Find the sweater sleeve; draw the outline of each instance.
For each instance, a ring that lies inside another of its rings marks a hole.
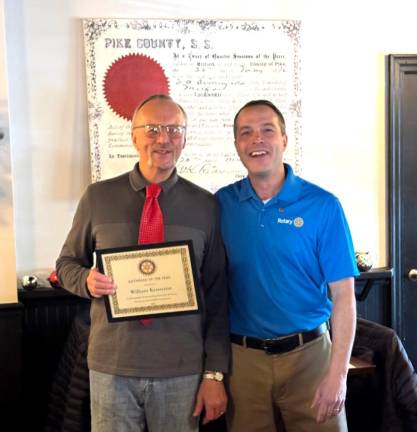
[[[204,330],[205,350],[205,360],[204,369],[227,372],[229,367],[230,345],[228,314],[227,282],[226,275],[226,261],[223,243],[220,234],[218,209],[216,204],[212,218],[213,224],[209,237],[205,256],[202,269],[202,282],[204,295],[205,311],[205,326]]]
[[[90,199],[91,188],[89,187],[83,196],[80,201],[74,217],[72,226],[64,244],[59,257],[56,262],[56,267],[58,278],[62,286],[67,290],[82,297],[90,298],[86,284],[86,280],[91,267],[93,266],[94,258],[94,242],[92,230],[92,223]]]

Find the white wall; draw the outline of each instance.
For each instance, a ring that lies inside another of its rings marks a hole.
[[[20,274],[47,272],[52,269],[72,220],[77,202],[89,180],[89,159],[83,49],[80,18],[95,17],[274,19],[290,18],[302,20],[303,116],[303,176],[334,192],[340,198],[348,216],[357,250],[369,250],[375,255],[375,267],[386,264],[385,127],[385,56],[390,53],[417,53],[417,1],[377,2],[321,0],[311,1],[292,0],[243,1],[239,0],[200,2],[193,0],[121,0],[6,0],[5,12],[8,61],[11,134],[17,252],[17,267]]]
[[[5,303],[14,303],[17,301],[16,280],[16,266],[15,249],[14,228],[13,207],[12,184],[11,162],[9,136],[8,99],[7,86],[6,59],[4,25],[3,0],[0,0],[0,135],[0,238],[0,267],[1,283],[4,289],[0,289],[0,304]]]

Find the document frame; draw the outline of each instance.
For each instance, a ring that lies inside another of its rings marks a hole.
[[[200,292],[198,285],[194,252],[191,240],[180,241],[102,249],[96,251],[98,270],[112,278],[117,286],[116,293],[104,297],[106,311],[109,322],[113,322],[199,313],[201,306]]]

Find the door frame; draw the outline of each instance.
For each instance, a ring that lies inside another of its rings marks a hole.
[[[388,179],[389,219],[388,227],[389,231],[389,259],[393,272],[391,288],[391,326],[403,341],[405,336],[405,321],[403,317],[404,294],[401,288],[403,275],[402,273],[403,253],[401,240],[403,233],[401,199],[403,195],[404,184],[402,182],[402,138],[403,134],[402,109],[402,84],[405,74],[410,72],[417,73],[417,55],[389,55],[387,60],[387,112],[388,120],[387,125],[388,147],[387,151]]]

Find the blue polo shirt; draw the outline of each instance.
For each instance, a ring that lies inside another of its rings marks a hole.
[[[216,194],[221,210],[221,227],[229,264],[230,308],[231,332],[237,334],[265,338],[279,336],[313,329],[330,318],[332,305],[327,293],[327,283],[358,275],[350,231],[341,204],[335,196],[319,187],[296,176],[290,166],[285,163],[286,177],[281,191],[265,204],[256,194],[248,178],[242,180],[219,190]]]

